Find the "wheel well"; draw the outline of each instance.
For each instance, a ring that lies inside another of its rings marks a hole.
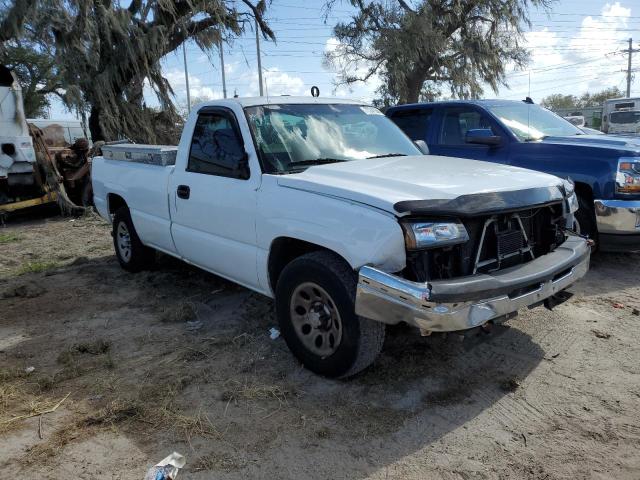
[[[576,194],[584,199],[590,203],[588,204],[592,204],[593,200],[593,192],[591,187],[587,184],[579,182],[575,182],[575,190]]]
[[[278,279],[284,268],[293,260],[305,254],[315,251],[320,251],[324,250],[329,251],[326,248],[316,244],[293,238],[287,237],[279,237],[272,242],[269,255],[268,266],[269,281],[272,292],[275,292]]]
[[[108,202],[109,213],[114,214],[119,208],[123,207],[127,207],[126,201],[120,196],[116,194],[110,193],[107,198]]]

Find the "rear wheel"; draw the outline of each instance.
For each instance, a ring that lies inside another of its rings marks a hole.
[[[116,211],[113,221],[113,229],[112,234],[116,256],[122,268],[131,272],[138,272],[150,267],[153,263],[155,259],[155,251],[152,249],[143,245],[139,238],[133,225],[128,207],[121,207]]]
[[[292,261],[283,271],[278,281],[276,291],[276,311],[284,339],[292,352],[306,368],[316,373],[330,377],[346,377],[356,374],[370,365],[381,351],[384,342],[385,324],[358,317],[355,312],[356,275],[346,262],[333,253],[321,251],[306,254]]]

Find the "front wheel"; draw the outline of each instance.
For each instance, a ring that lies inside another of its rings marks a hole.
[[[276,311],[282,334],[289,348],[305,367],[314,372],[329,377],[346,377],[354,375],[369,366],[381,351],[385,334],[385,324],[358,317],[355,312],[356,275],[346,262],[333,253],[321,251],[306,254],[292,261],[283,271],[278,281],[276,291]]]
[[[138,272],[151,266],[155,259],[155,251],[148,247],[144,246],[140,240],[131,219],[130,213],[127,207],[121,207],[116,211],[113,221],[113,229],[112,234],[116,256],[122,268],[131,272]]]

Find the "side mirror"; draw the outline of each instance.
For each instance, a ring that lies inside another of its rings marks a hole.
[[[492,130],[487,128],[488,129],[470,129],[466,132],[465,139],[465,143],[479,144],[493,146],[501,144],[501,137],[493,134]]]
[[[428,146],[424,140],[417,140],[413,142],[418,148],[421,152],[422,154],[426,155],[430,154]]]

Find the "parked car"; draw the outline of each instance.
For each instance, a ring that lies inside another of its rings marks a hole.
[[[209,102],[191,110],[173,160],[170,147],[132,145],[103,148],[104,157],[94,157],[92,174],[95,204],[100,215],[112,223],[115,253],[122,267],[135,273],[152,263],[156,249],[273,298],[281,332],[293,354],[312,371],[336,378],[355,374],[371,364],[382,348],[386,324],[405,322],[421,329],[423,334],[484,328],[514,315],[520,307],[559,303],[568,297],[562,292],[587,272],[590,254],[586,240],[567,232],[578,204],[570,183],[553,176],[519,168],[457,158],[426,156],[380,111],[365,104],[345,100],[289,97],[227,99]]]
[[[576,230],[595,239],[602,250],[615,251],[640,251],[640,141],[627,138],[599,135],[588,135],[564,119],[544,108],[527,102],[494,100],[450,101],[402,105],[390,108],[385,113],[414,140],[424,140],[433,154],[475,159],[511,165],[545,172],[574,181],[580,207],[576,215]]]

